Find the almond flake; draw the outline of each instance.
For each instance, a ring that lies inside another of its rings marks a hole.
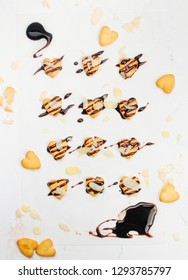
[[[21,207],[21,210],[25,213],[31,212],[29,211],[31,210],[30,206],[29,206],[25,204],[24,203]]]
[[[111,100],[105,100],[104,103],[105,108],[110,109],[115,109],[117,107],[117,103],[115,101]]]
[[[73,175],[77,174],[81,172],[80,168],[75,166],[74,167],[72,166],[73,167],[68,167],[65,169],[65,173],[68,175]]]
[[[102,109],[103,105],[101,102],[97,102],[93,104],[93,108],[94,110],[98,110]]]
[[[42,103],[44,99],[47,99],[48,93],[47,91],[42,91],[40,96],[40,100]]]
[[[131,22],[134,27],[136,28],[140,27],[141,21],[141,17],[137,16],[139,17],[135,17],[132,21],[133,22]]]
[[[7,118],[2,121],[3,124],[11,125],[15,122],[11,119]]]
[[[121,154],[124,154],[126,149],[125,147],[121,147],[119,148],[118,149]]]
[[[82,155],[88,153],[91,149],[92,148],[84,147],[79,149],[78,150],[79,154]]]
[[[32,229],[34,235],[40,235],[42,232],[42,228],[38,226],[33,227],[33,231]]]
[[[60,140],[56,142],[56,147],[58,151],[59,149],[59,151],[63,148],[64,144],[63,144],[62,140]]]
[[[59,223],[59,228],[64,231],[66,232],[70,232],[70,229],[68,225],[61,223],[60,225]]]
[[[31,209],[29,213],[31,217],[31,218],[36,219],[41,219],[40,215],[39,214],[35,209]]]
[[[15,93],[15,89],[12,87],[7,87],[4,94],[6,101],[8,104],[9,105],[11,105],[14,100]]]
[[[125,218],[126,214],[126,210],[124,210],[118,214],[118,218],[119,220],[123,220]]]
[[[54,192],[55,194],[60,195],[65,195],[66,191],[62,188],[61,187],[57,187]]]
[[[23,214],[20,208],[19,207],[16,211],[16,213],[15,213],[17,218],[21,218],[23,215]]]
[[[131,189],[139,189],[140,188],[140,184],[139,184],[134,180],[131,178],[125,178],[123,181],[123,185]]]
[[[95,191],[100,192],[104,189],[104,187],[92,182],[90,182],[89,185],[90,188]]]
[[[7,112],[13,112],[13,111],[9,106],[5,106],[7,107],[4,107],[4,110]]]
[[[113,158],[114,157],[114,153],[113,155],[112,151],[108,150],[104,150],[103,152],[104,156],[108,157],[109,158]]]
[[[3,106],[4,97],[2,96],[0,96],[0,106]]]
[[[121,98],[123,94],[121,89],[119,88],[114,88],[113,93],[115,98]]]
[[[61,106],[61,103],[59,102],[52,102],[50,105],[50,106],[52,109],[56,109]]]
[[[83,107],[84,110],[87,109],[88,105],[88,99],[85,97],[84,96]]]
[[[98,8],[95,9],[92,14],[91,19],[91,23],[94,25],[96,25],[100,23],[102,19],[104,13],[102,9],[98,7]]]
[[[3,77],[0,77],[0,84],[4,83],[4,81]]]

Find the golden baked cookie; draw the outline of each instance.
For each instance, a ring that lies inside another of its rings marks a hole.
[[[175,189],[174,185],[172,185],[172,184],[168,182],[162,189],[160,193],[160,200],[161,202],[165,202],[168,203],[173,202],[179,199],[179,194]]]
[[[40,161],[37,155],[32,151],[28,151],[26,154],[25,158],[21,161],[21,164],[24,168],[29,169],[40,169],[41,165]]]
[[[175,76],[172,74],[169,74],[165,75],[158,79],[156,82],[157,87],[161,88],[163,91],[164,92],[167,94],[171,93],[174,88],[175,84]]]
[[[104,179],[100,177],[95,177],[97,178],[92,177],[88,177],[86,180],[86,192],[92,196],[94,196],[94,197],[98,195],[104,191]]]
[[[36,250],[36,254],[40,255],[38,256],[47,257],[51,257],[55,255],[56,254],[56,250],[53,247],[53,241],[51,239],[47,239],[45,240],[39,244],[39,245]]]
[[[103,26],[105,27],[102,27],[101,32],[100,30],[99,41],[101,46],[107,46],[111,44],[116,41],[118,37],[118,33],[115,31],[109,30],[111,29],[107,26]]]
[[[48,195],[48,196],[52,196],[52,195],[56,197],[58,199],[59,199],[63,198],[66,193],[68,189],[68,185],[69,181],[68,179],[61,179],[57,180],[53,179],[54,180],[49,181],[47,184],[50,189],[50,191]]]
[[[38,246],[37,240],[36,242],[35,240],[28,238],[23,238],[18,240],[17,239],[17,244],[19,248],[21,253],[25,256],[29,258],[31,258],[32,257],[34,252]]]

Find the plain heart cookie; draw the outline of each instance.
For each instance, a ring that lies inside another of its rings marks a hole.
[[[28,238],[22,238],[17,241],[17,244],[19,248],[21,253],[25,256],[29,258],[31,258],[32,257],[34,252],[38,246],[38,244],[35,240]]]
[[[111,31],[109,27],[108,26],[104,26],[104,28],[103,26],[100,32],[99,39],[99,41],[101,46],[106,46],[112,44],[118,37],[118,33],[115,31]]]
[[[51,239],[47,239],[45,240],[39,244],[39,245],[36,250],[36,254],[40,255],[38,256],[46,257],[50,257],[55,255],[56,254],[56,250],[53,247],[53,241]]]
[[[163,188],[161,191],[160,196],[160,201],[163,202],[170,203],[168,202],[173,202],[179,199],[179,193],[175,191],[175,187],[171,183],[167,183]]]
[[[157,87],[161,88],[164,92],[168,94],[171,93],[175,85],[175,76],[172,74],[169,74],[165,75],[158,79],[156,82]]]
[[[21,164],[24,168],[29,169],[40,169],[41,165],[40,161],[36,154],[32,151],[28,151],[26,154],[25,158],[21,161]]]

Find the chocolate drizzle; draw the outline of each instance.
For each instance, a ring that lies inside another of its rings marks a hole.
[[[129,238],[131,238],[135,235],[129,233],[132,231],[136,231],[138,236],[139,235],[144,235],[148,237],[153,237],[151,236],[153,235],[149,234],[149,231],[152,226],[154,222],[155,217],[157,213],[157,208],[155,204],[146,202],[141,202],[135,205],[131,206],[130,206],[123,210],[119,215],[119,219],[110,219],[105,221],[98,225],[96,229],[96,234],[91,231],[88,233],[96,237],[104,238],[105,237]],[[106,224],[104,223],[109,223],[111,222],[115,222],[115,225],[113,227]],[[104,225],[104,228],[101,228],[102,225]]]
[[[108,188],[114,186],[118,184],[118,182],[114,182],[114,183],[108,186]]]
[[[72,94],[73,93],[67,93],[64,97],[64,99],[68,99]]]
[[[146,105],[147,106],[140,107],[138,110],[138,112],[141,112],[146,109],[149,104],[148,102]]]
[[[76,184],[70,187],[73,188],[84,183],[85,182],[81,181]]]
[[[77,121],[78,123],[82,123],[84,121],[83,118],[79,118]]]
[[[42,56],[41,54],[37,56],[37,55],[40,51],[44,49],[51,43],[52,37],[53,37],[51,33],[47,32],[41,24],[37,22],[33,22],[35,23],[32,23],[27,27],[26,34],[29,39],[36,41],[36,40],[45,39],[47,41],[46,45],[37,51],[33,56],[35,58]]]

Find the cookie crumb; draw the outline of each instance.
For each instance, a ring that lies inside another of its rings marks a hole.
[[[33,231],[32,229],[34,235],[40,235],[42,232],[42,228],[38,226],[33,227]]]

